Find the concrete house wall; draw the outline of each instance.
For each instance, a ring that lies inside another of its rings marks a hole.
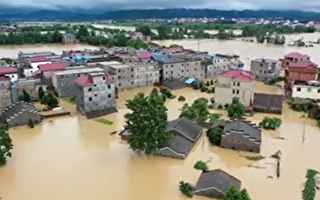
[[[115,87],[116,87],[120,90],[127,89],[135,87],[135,79],[134,68],[135,67],[123,64],[121,65],[110,65],[109,68],[109,73],[112,79],[115,83]]]
[[[12,104],[11,91],[11,84],[10,79],[6,79],[8,80],[0,80],[0,113],[5,108],[11,105]]]
[[[229,132],[224,135],[222,135],[220,146],[224,148],[239,150],[244,151],[249,151],[259,153],[260,151],[261,142],[257,142],[247,136],[241,131],[231,131],[233,132]]]
[[[135,79],[134,82],[136,87],[151,85],[155,84],[153,83],[157,83],[160,81],[159,72],[159,68],[153,65],[143,64],[141,65],[135,65],[134,68],[134,74]]]
[[[212,64],[208,65],[207,68],[207,77],[216,77],[222,72],[229,69],[235,69],[237,68],[239,59],[236,57],[232,57],[230,58],[218,56],[214,56],[212,59]]]
[[[292,90],[292,97],[294,98],[311,99],[317,100],[320,99],[320,86],[314,86],[310,85],[294,84]]]
[[[232,102],[232,98],[236,97],[239,98],[240,102],[244,104],[246,106],[250,105],[251,101],[252,101],[253,95],[254,81],[238,81],[236,82],[231,79],[233,78],[223,77],[218,77],[218,81],[216,86],[215,89],[215,100],[218,105],[220,104],[222,105],[229,104]]]
[[[251,66],[250,70],[255,76],[255,78],[256,80],[266,82],[264,81],[269,81],[280,76],[281,69],[280,62],[276,61],[278,60],[264,59],[257,59],[251,61]],[[273,73],[270,73],[270,69],[273,68],[275,69]]]

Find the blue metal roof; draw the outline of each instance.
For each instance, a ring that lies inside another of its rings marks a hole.
[[[170,59],[170,55],[163,53],[153,53],[151,59],[155,61],[161,61]]]
[[[190,78],[186,80],[185,83],[187,84],[191,84],[196,80],[194,78]]]

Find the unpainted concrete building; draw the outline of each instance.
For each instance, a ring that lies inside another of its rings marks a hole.
[[[279,61],[278,60],[270,59],[260,58],[251,61],[251,66],[250,70],[254,75],[256,80],[260,81],[265,82],[272,80],[279,77],[280,75],[281,69],[281,65]]]
[[[88,75],[83,75],[75,80],[76,86],[76,99],[77,109],[81,112],[85,114],[95,112],[99,113],[102,115],[109,114],[108,111],[115,108],[116,104],[116,94],[114,82],[103,72],[97,72],[93,73],[89,73]],[[99,115],[94,115],[94,117],[99,117]]]
[[[112,64],[114,65],[109,65],[109,69],[108,74],[115,83],[115,87],[119,90],[121,91],[121,90],[133,88],[135,87],[135,73],[134,66],[129,65],[125,64]]]
[[[138,87],[152,85],[155,83],[159,83],[160,79],[160,75],[159,74],[160,68],[155,64],[148,64],[140,63],[142,64],[136,63],[130,63],[129,65],[134,67],[134,83],[135,87]]]
[[[239,57],[238,55],[220,54],[215,54],[213,55],[208,55],[210,56],[209,59],[211,62],[212,63],[208,65],[206,71],[206,77],[209,78],[218,76],[218,75],[224,71],[231,69],[237,69],[239,61]]]
[[[0,112],[4,109],[12,104],[11,87],[11,83],[10,78],[6,77],[0,77]]]
[[[80,68],[61,71],[54,72],[52,76],[52,84],[59,96],[59,97],[63,98],[68,97],[75,97],[77,92],[75,83],[74,81],[78,78],[83,75],[86,75],[90,73],[99,72],[104,72],[104,70],[100,68],[96,67],[97,68],[89,68],[81,67],[83,68],[78,67]]]
[[[29,120],[31,120],[35,123],[39,123],[42,119],[41,112],[35,108],[35,107],[32,103],[22,102],[18,102],[16,103],[11,105],[3,110],[1,114],[2,118],[6,119],[6,123],[7,123],[9,127],[13,127],[27,125]]]

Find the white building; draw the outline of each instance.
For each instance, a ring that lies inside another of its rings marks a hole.
[[[235,55],[227,54],[214,54],[216,55],[211,55],[210,58],[212,62],[212,64],[209,64],[207,67],[207,71],[206,76],[209,77],[215,77],[224,71],[230,69],[236,69],[238,68],[239,60],[239,56]]]
[[[130,65],[134,67],[134,79],[135,87],[145,86],[149,85],[153,85],[155,83],[159,83],[160,79],[160,73],[159,75],[160,68],[152,64],[137,64],[139,63]]]
[[[301,82],[297,81],[293,84],[292,91],[292,97],[295,98],[309,99],[318,100],[320,99],[320,83],[319,81],[315,81]]]
[[[29,68],[25,68],[24,71],[24,75],[27,77],[31,77],[35,71],[36,72],[38,69],[38,67],[39,65],[50,64],[52,63],[51,60],[46,57],[41,56],[38,56],[29,58],[28,59],[27,61],[30,66]]]

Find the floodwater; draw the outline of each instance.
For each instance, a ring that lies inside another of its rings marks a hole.
[[[119,113],[105,117],[115,123],[111,125],[103,125],[76,114],[75,106],[62,102],[62,106],[73,112],[73,117],[63,117],[44,121],[33,129],[22,127],[11,129],[10,133],[14,144],[13,156],[5,167],[0,167],[0,199],[5,200],[19,200],[23,199],[42,200],[70,199],[83,200],[103,200],[108,199],[131,200],[151,199],[158,200],[187,199],[178,192],[178,183],[182,180],[195,184],[200,173],[193,168],[194,163],[199,160],[208,161],[211,169],[221,168],[242,180],[243,187],[247,188],[253,200],[287,199],[294,200],[300,200],[306,171],[310,168],[320,171],[320,161],[318,157],[320,150],[320,137],[319,130],[313,120],[302,118],[303,114],[292,111],[285,105],[282,117],[283,123],[278,131],[263,131],[261,154],[268,158],[258,161],[249,161],[242,155],[253,155],[249,153],[233,151],[210,146],[204,134],[187,158],[183,160],[178,160],[157,156],[146,157],[135,155],[117,135],[109,135],[114,131],[120,131],[124,124],[123,116],[127,111],[125,107],[125,100],[131,98],[138,92],[150,92],[152,87],[130,90],[120,93],[120,97],[117,102]],[[292,51],[297,51],[309,54],[315,62],[320,63],[320,59],[318,55],[319,47],[307,48],[288,47],[232,41],[201,40],[199,48],[210,52],[235,53],[240,55],[247,68],[249,60],[260,57],[277,59]],[[1,57],[16,57],[19,50],[28,52],[41,51],[53,51],[58,53],[64,50],[90,48],[90,46],[76,45],[37,45],[27,46],[1,47]],[[212,95],[187,88],[172,92],[178,96],[182,95],[186,97],[188,103],[192,103],[196,98],[203,97],[211,98]],[[183,103],[175,99],[167,101],[169,120],[178,117]],[[279,179],[275,178],[276,170],[276,162],[269,156],[279,150],[282,152],[281,175]],[[198,49],[197,40],[182,40],[180,41],[161,41],[162,44],[179,44],[192,49]],[[281,89],[276,86],[267,86],[256,82],[256,91],[270,93],[281,93]],[[266,114],[256,114],[251,121],[258,124]],[[203,200],[207,198],[195,196],[194,200]],[[302,140],[305,121],[305,141]],[[319,33],[314,33],[314,39],[319,38]],[[211,111],[221,113],[226,114],[222,111]],[[319,192],[316,199],[320,199]]]
[[[41,45],[37,44],[35,45],[2,45],[0,48],[0,53],[1,53],[0,57],[2,57],[17,58],[18,56],[19,51],[25,52],[27,53],[43,51],[49,51],[53,52],[57,54],[61,54],[63,50],[74,50],[93,49],[97,49],[97,47],[81,44],[74,44],[70,45],[64,44],[47,44]]]
[[[131,98],[138,92],[150,92],[152,87],[125,91],[121,93],[117,105],[120,113],[105,117],[115,123],[111,125],[105,125],[89,120],[77,114],[73,105],[62,102],[62,106],[72,111],[74,117],[63,117],[45,121],[33,129],[22,127],[9,130],[14,144],[13,156],[5,166],[0,168],[0,197],[4,200],[19,200],[23,199],[42,200],[70,199],[83,200],[103,200],[108,199],[131,200],[151,199],[158,200],[187,199],[178,191],[178,183],[182,180],[195,184],[200,172],[192,168],[197,160],[209,161],[210,169],[221,168],[242,180],[243,184],[254,200],[286,199],[295,200],[300,200],[306,171],[309,167],[320,171],[320,161],[317,156],[320,151],[320,138],[319,131],[313,120],[306,120],[306,140],[302,143],[304,119],[301,118],[302,114],[291,111],[286,107],[282,116],[283,124],[278,131],[263,131],[261,155],[268,157],[279,150],[282,152],[281,175],[279,179],[275,178],[276,170],[276,163],[271,157],[256,162],[247,160],[243,155],[253,155],[250,153],[233,151],[210,146],[204,134],[197,143],[193,150],[185,160],[179,160],[157,156],[144,157],[134,154],[122,140],[116,135],[110,135],[111,132],[121,130],[124,124],[123,116],[127,111],[125,107],[125,100]],[[187,103],[191,103],[197,98],[201,97],[212,98],[211,94],[202,93],[188,88],[172,92],[177,96],[184,95]],[[168,109],[169,120],[178,117],[181,108],[184,103],[175,99],[166,101]],[[281,93],[280,89],[275,86],[266,86],[257,82],[256,87],[257,91],[272,93]],[[252,122],[258,123],[266,115],[256,114]],[[193,196],[194,200],[204,200],[208,198]],[[224,113],[223,111],[211,111]],[[283,140],[276,138],[283,137]]]

